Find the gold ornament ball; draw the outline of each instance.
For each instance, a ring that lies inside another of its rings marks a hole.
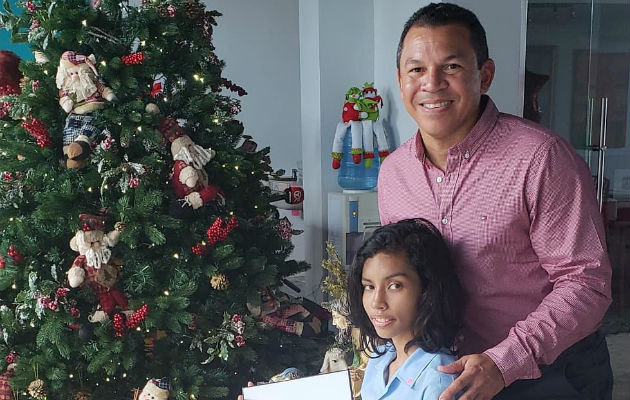
[[[44,399],[46,396],[45,382],[40,379],[36,379],[29,384],[28,388],[28,392],[30,396],[36,399]]]
[[[213,289],[218,290],[227,290],[229,286],[229,281],[227,277],[223,274],[219,274],[211,277],[210,283]]]

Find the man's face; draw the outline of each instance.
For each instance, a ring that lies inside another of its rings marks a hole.
[[[488,59],[479,70],[475,53],[470,41],[470,35],[467,27],[455,24],[436,27],[414,27],[409,30],[403,42],[398,73],[398,80],[402,99],[408,112],[416,122],[425,142],[432,140],[450,147],[461,141],[476,123],[479,113],[480,96],[489,89],[494,73],[494,63]]]

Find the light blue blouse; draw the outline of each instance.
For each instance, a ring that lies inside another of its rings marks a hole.
[[[379,347],[379,351],[386,350],[385,354],[377,358],[370,359],[367,365],[361,390],[362,400],[374,400],[389,399],[404,400],[408,399],[419,400],[437,400],[439,396],[455,379],[457,375],[446,374],[438,371],[436,366],[448,364],[456,360],[456,357],[443,353],[428,353],[419,348],[413,352],[386,384],[386,379],[389,364],[396,358],[396,351],[392,343]]]

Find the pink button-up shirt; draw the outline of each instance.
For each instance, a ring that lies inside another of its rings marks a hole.
[[[479,120],[464,140],[449,150],[446,171],[439,170],[425,155],[421,137],[418,133],[385,159],[378,178],[378,200],[381,222],[385,224],[407,218],[424,217],[436,225],[453,251],[457,272],[466,295],[466,306],[463,335],[458,345],[462,354],[484,353],[491,357],[502,373],[506,386],[518,379],[530,379],[540,377],[539,365],[552,363],[562,351],[596,330],[611,301],[610,285],[611,269],[607,253],[602,219],[599,212],[589,169],[566,141],[540,126],[511,115],[499,113],[492,100],[484,96],[487,104]]]

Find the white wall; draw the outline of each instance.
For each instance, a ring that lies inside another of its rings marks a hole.
[[[306,249],[306,260],[313,268],[307,273],[304,294],[308,297],[321,301],[320,281],[322,277],[321,261],[324,255],[323,249],[327,234],[327,192],[340,190],[336,182],[337,173],[331,167],[330,155],[335,128],[340,119],[345,93],[349,87],[356,86],[373,79],[373,56],[374,52],[373,25],[373,9],[370,2],[359,0],[300,0],[300,36],[302,107],[302,132],[305,200],[304,205],[304,222]]]
[[[237,117],[244,125],[246,134],[253,136],[260,148],[271,146],[272,168],[289,170],[297,167],[297,162],[302,159],[301,148],[299,30],[298,3],[294,0],[204,0],[208,9],[216,9],[224,15],[218,18],[218,26],[214,28],[213,40],[217,56],[226,62],[224,76],[245,89],[249,94],[241,98],[242,111]]]

